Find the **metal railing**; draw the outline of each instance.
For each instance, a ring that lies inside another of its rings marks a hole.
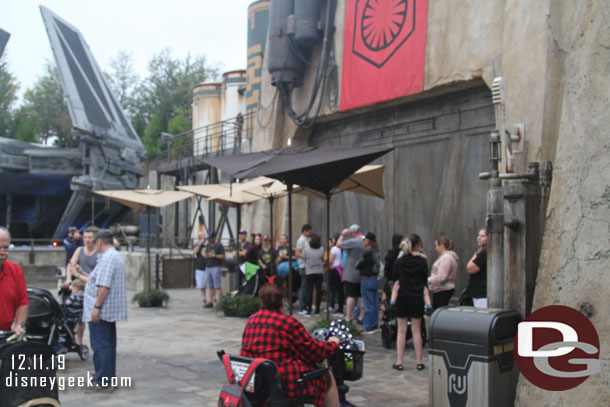
[[[252,129],[254,112],[250,112],[244,115],[240,114],[236,117],[190,130],[176,135],[165,134],[157,143],[157,157],[162,160],[180,159],[190,156],[232,155],[251,151],[251,138],[247,136],[252,134]]]

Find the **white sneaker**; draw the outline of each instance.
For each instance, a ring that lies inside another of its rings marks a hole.
[[[307,311],[306,310],[302,310],[297,313],[300,315],[306,315],[307,313]]]
[[[312,318],[312,314],[307,312],[304,314],[303,313],[304,317],[310,318],[311,316]]]

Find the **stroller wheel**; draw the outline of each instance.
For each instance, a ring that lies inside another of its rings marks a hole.
[[[81,345],[79,348],[78,353],[79,357],[84,361],[88,359],[89,357],[89,349],[87,345]]]
[[[383,347],[387,349],[391,349],[393,341],[392,328],[392,327],[387,324],[383,324],[381,327],[382,345]]]

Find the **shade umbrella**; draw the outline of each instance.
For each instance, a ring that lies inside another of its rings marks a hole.
[[[261,176],[265,176],[276,179],[286,184],[288,194],[289,228],[289,256],[292,252],[292,194],[294,185],[299,185],[324,194],[327,200],[327,241],[330,234],[330,220],[329,216],[330,206],[330,198],[334,190],[347,178],[365,165],[394,149],[383,147],[370,147],[347,149],[332,149],[313,147],[286,147],[281,149],[231,156],[205,158],[204,162],[227,173],[236,179],[253,178]],[[289,277],[289,292],[292,292],[292,257],[289,261],[290,270]],[[292,315],[292,301],[289,301],[289,310]],[[327,302],[327,319],[329,314]]]
[[[151,285],[150,279],[151,275],[150,238],[150,213],[158,208],[161,208],[193,196],[191,193],[183,191],[175,191],[148,189],[140,190],[115,190],[93,191],[95,193],[139,211],[147,213],[148,230],[147,239],[147,248],[148,266],[145,284],[146,290],[151,290]]]
[[[236,207],[239,212],[241,204],[249,204],[264,199],[268,201],[270,205],[270,232],[272,242],[273,240],[273,204],[276,199],[283,197],[287,195],[287,189],[285,185],[279,181],[266,177],[259,177],[242,183],[226,183],[222,184],[200,185],[180,186],[176,187],[181,190],[190,192],[207,200],[216,202],[226,206]],[[325,196],[315,191],[298,186],[294,186],[293,193],[302,194],[311,197],[325,200]],[[240,224],[237,229],[241,229]]]

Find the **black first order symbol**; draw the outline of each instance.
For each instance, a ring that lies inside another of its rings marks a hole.
[[[415,30],[415,0],[357,0],[355,6],[355,17],[353,47],[353,53],[366,61],[379,68],[383,66],[406,41]]]

